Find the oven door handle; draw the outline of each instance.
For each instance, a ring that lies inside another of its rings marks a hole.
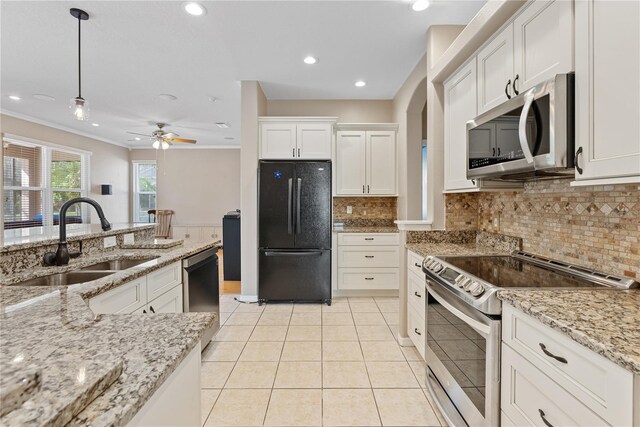
[[[480,332],[486,336],[490,336],[491,329],[490,325],[486,324],[474,319],[458,309],[448,302],[446,298],[435,290],[434,287],[427,282],[426,286],[429,293],[445,308],[450,312],[470,326]]]

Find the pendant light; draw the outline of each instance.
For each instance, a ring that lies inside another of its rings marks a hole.
[[[76,120],[83,121],[89,119],[89,102],[82,98],[81,89],[81,21],[90,19],[88,13],[80,9],[74,8],[70,8],[70,14],[78,20],[78,96],[71,99],[69,108],[71,109]]]

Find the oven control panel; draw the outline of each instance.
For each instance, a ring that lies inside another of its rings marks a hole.
[[[466,292],[474,297],[480,297],[485,291],[485,286],[481,283],[466,275],[444,266],[442,263],[432,256],[427,256],[422,266],[433,273],[438,275],[451,285],[456,287]]]

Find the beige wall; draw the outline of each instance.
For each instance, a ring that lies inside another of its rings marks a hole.
[[[338,122],[345,123],[387,123],[392,122],[392,100],[267,100],[267,116],[321,116],[338,117]]]
[[[157,180],[157,205],[159,209],[171,209],[176,212],[171,224],[177,225],[221,225],[223,214],[240,207],[240,149],[170,149],[165,152],[146,149],[135,149],[130,152],[130,160],[157,160],[158,169]]]
[[[102,206],[108,220],[113,223],[124,223],[129,222],[130,215],[129,200],[129,153],[128,149],[76,134],[5,115],[0,115],[0,132],[64,146],[90,151],[90,191],[89,196],[97,201]],[[111,184],[113,192],[111,196],[101,196],[100,191],[100,184]],[[98,221],[94,211],[90,209],[92,213],[92,222]]]

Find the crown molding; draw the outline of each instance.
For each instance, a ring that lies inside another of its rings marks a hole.
[[[284,122],[301,122],[308,123],[310,122],[333,123],[337,122],[338,117],[331,117],[309,116],[259,116],[257,120],[261,123],[275,122],[279,123]]]

